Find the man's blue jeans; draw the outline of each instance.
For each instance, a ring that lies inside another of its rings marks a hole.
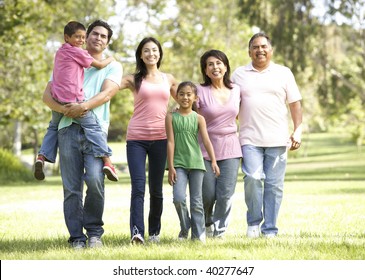
[[[204,175],[203,184],[203,198],[205,217],[205,225],[207,226],[214,225],[214,229],[213,236],[222,236],[225,232],[228,226],[232,205],[232,198],[235,191],[239,166],[240,164],[240,158],[235,158],[231,159],[219,160],[217,163],[220,169],[220,176],[218,177],[214,174],[211,165],[211,161],[204,160],[205,166],[207,171]]]
[[[102,171],[103,165],[102,159],[94,156],[92,145],[87,140],[83,129],[77,124],[72,124],[71,126],[61,129],[58,133],[59,150],[61,175],[63,183],[64,199],[64,218],[70,235],[69,242],[77,241],[81,241],[85,242],[87,238],[82,229],[85,229],[88,237],[101,237],[104,232],[102,219],[104,208],[104,175]],[[85,201],[83,199],[84,181],[87,187]]]
[[[243,159],[242,164],[242,170],[245,175],[244,179],[245,195],[245,199],[247,207],[247,220],[248,226],[259,225],[263,221],[261,228],[262,234],[277,234],[278,230],[276,224],[279,211],[282,200],[287,157],[287,151],[285,146],[281,147],[258,147],[250,145],[243,145],[242,148]]]
[[[148,155],[148,181],[150,197],[150,207],[148,221],[148,232],[150,236],[160,234],[161,224],[161,217],[163,209],[163,194],[162,190],[164,174],[166,165],[167,149],[167,140],[146,141],[127,140],[127,158],[132,187],[131,194],[130,217],[130,226],[131,236],[140,233],[143,238],[145,233],[144,218],[144,202],[146,179],[146,159]]]
[[[191,239],[198,239],[204,242],[206,238],[205,228],[204,213],[202,197],[202,183],[204,175],[204,170],[189,170],[177,167],[176,172],[177,180],[173,187],[173,200],[180,222],[181,231],[180,232],[179,237],[187,237],[190,227],[191,229]],[[189,182],[190,206],[191,219],[190,217],[186,202],[186,189]]]

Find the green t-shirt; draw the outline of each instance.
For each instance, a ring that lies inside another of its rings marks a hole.
[[[84,71],[84,80],[83,87],[85,95],[85,100],[88,100],[99,93],[101,91],[103,84],[106,79],[110,80],[114,82],[119,86],[121,85],[121,81],[123,73],[122,67],[120,63],[113,61],[105,67],[99,70],[94,67],[86,68]],[[110,101],[109,101],[96,108],[92,109],[93,113],[95,114],[99,124],[100,124],[103,131],[107,134],[110,121]],[[59,130],[66,127],[71,125],[73,122],[77,123],[77,121],[71,118],[64,116],[61,120],[58,127]]]
[[[197,114],[194,110],[193,112],[186,116],[182,116],[177,112],[172,112],[172,124],[174,132],[174,140],[175,144],[174,155],[174,167],[181,167],[187,169],[199,169],[205,171],[205,167],[201,150],[198,141],[198,119]]]

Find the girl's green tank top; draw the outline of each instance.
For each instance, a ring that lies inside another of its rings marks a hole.
[[[189,115],[185,116],[180,115],[178,112],[172,112],[172,124],[174,132],[174,140],[175,144],[174,157],[174,167],[181,167],[187,169],[199,169],[205,171],[205,167],[202,154],[200,147],[198,143],[198,133],[199,129],[198,124],[198,116],[196,112],[192,111]]]

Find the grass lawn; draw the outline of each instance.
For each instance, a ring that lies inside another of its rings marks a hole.
[[[106,201],[104,217],[105,231],[103,238],[105,246],[97,250],[88,249],[76,252],[67,246],[68,233],[63,219],[62,204],[63,196],[60,177],[56,176],[47,178],[44,182],[35,182],[27,185],[13,184],[1,186],[0,209],[0,256],[2,260],[70,260],[74,259],[91,260],[365,260],[365,156],[345,139],[337,135],[323,134],[315,134],[306,136],[299,151],[291,153],[288,166],[283,201],[278,220],[279,236],[274,239],[261,238],[252,240],[245,237],[246,227],[245,219],[246,211],[244,200],[242,172],[240,172],[234,200],[231,222],[224,239],[208,239],[206,245],[190,241],[178,242],[177,237],[179,230],[179,222],[172,201],[172,188],[165,182],[164,188],[164,209],[162,220],[161,243],[156,245],[147,243],[143,246],[130,246],[129,225],[129,210],[130,190],[129,177],[127,173],[120,174],[121,180],[115,184],[106,180]],[[114,154],[113,161],[125,167],[124,145],[112,143]],[[148,209],[148,196],[146,196],[144,209]]]

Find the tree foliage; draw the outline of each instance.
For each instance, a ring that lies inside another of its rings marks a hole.
[[[146,36],[153,36],[160,40],[164,49],[164,57],[161,67],[162,71],[170,72],[179,80],[201,81],[199,60],[204,51],[215,48],[224,51],[230,60],[232,70],[250,61],[247,52],[249,39],[258,29],[266,32],[273,38],[274,52],[274,61],[286,65],[293,70],[304,98],[304,119],[310,131],[328,130],[340,126],[352,134],[358,143],[362,141],[365,128],[363,115],[365,98],[365,27],[364,18],[365,0],[325,0],[321,16],[314,13],[319,1],[309,0],[240,0],[230,1],[208,0],[69,0],[2,0],[0,4],[0,37],[2,44],[0,55],[0,132],[1,146],[10,148],[11,142],[2,140],[10,135],[16,121],[21,121],[24,125],[23,143],[36,143],[44,133],[50,116],[49,110],[41,101],[43,92],[52,70],[54,53],[63,41],[63,26],[70,20],[77,20],[87,25],[97,18],[110,19],[115,31],[108,51],[122,62],[125,74],[133,73],[135,69],[134,52],[140,40]],[[133,97],[129,91],[121,91],[112,100],[111,136],[123,136],[133,109]]]
[[[5,0],[0,2],[0,36],[2,44],[2,52],[0,52],[0,125],[4,128],[0,134],[0,138],[11,135],[5,131],[12,128],[14,122],[20,122],[24,124],[23,141],[37,144],[38,131],[44,131],[50,117],[49,111],[42,101],[42,94],[52,71],[53,63],[53,56],[56,49],[63,41],[63,27],[70,20],[78,20],[86,25],[100,16],[109,17],[110,13],[108,6],[114,1],[78,0],[53,1],[39,0],[28,1],[24,0]],[[9,148],[11,141],[5,141],[3,146]],[[85,7],[86,14],[80,13],[80,7]],[[100,5],[102,3],[107,5]]]

